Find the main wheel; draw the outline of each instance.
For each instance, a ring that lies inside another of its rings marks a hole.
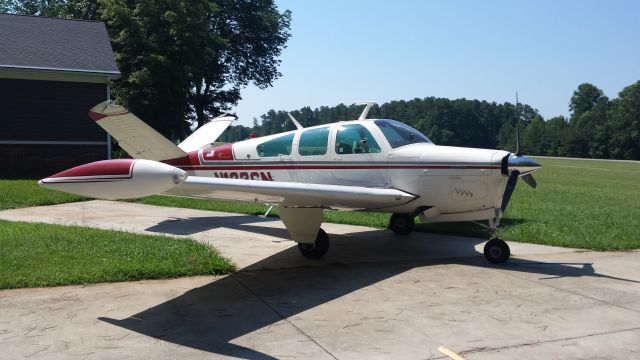
[[[329,248],[329,238],[325,231],[320,228],[316,238],[315,243],[311,244],[307,243],[298,243],[298,247],[303,256],[313,259],[319,259],[323,257],[327,252]]]
[[[393,213],[390,219],[389,227],[395,234],[402,235],[407,235],[413,231],[415,224],[414,217],[409,214],[405,214]]]
[[[510,249],[507,243],[500,239],[497,238],[489,240],[485,245],[484,248],[484,254],[486,259],[491,263],[501,263],[507,261],[510,256]]]

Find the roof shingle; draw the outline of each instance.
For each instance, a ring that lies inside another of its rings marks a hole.
[[[108,35],[104,23],[95,21],[86,21],[6,14],[0,14],[0,68],[38,69],[113,75],[120,75],[116,64]]]

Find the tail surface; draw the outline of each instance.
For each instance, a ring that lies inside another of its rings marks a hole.
[[[89,117],[118,141],[121,148],[134,158],[159,161],[183,157],[188,154],[180,148],[123,107],[107,101],[97,105],[89,111]]]
[[[222,115],[213,119],[199,128],[177,146],[185,152],[188,152],[198,150],[204,146],[213,143],[230,125],[236,118],[233,116]]]

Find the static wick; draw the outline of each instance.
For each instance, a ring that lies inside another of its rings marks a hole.
[[[438,351],[452,359],[457,360],[465,360],[463,357],[448,349],[443,346],[438,347]]]

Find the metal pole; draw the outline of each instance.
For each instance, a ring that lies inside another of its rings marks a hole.
[[[107,159],[111,161],[112,155],[111,157],[112,151],[112,143],[111,136],[108,132],[107,135]],[[110,96],[111,94],[111,88],[110,83],[111,79],[107,76],[107,101],[111,100]]]

